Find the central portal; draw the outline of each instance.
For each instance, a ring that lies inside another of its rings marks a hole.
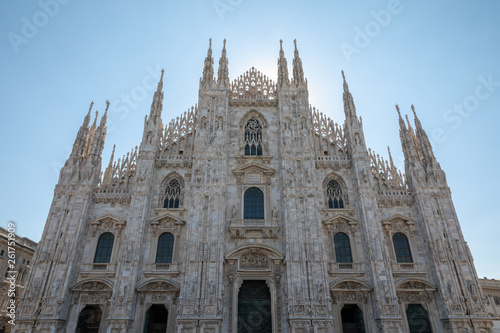
[[[271,297],[269,289],[265,281],[259,280],[244,280],[238,295],[238,333],[272,333],[271,303]]]

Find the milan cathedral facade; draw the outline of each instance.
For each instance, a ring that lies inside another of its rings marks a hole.
[[[15,328],[15,332],[177,332],[181,333],[265,332],[368,332],[492,332],[492,322],[486,312],[487,300],[479,285],[472,258],[461,231],[445,175],[435,157],[428,138],[413,108],[414,122],[403,119],[398,108],[401,142],[405,160],[405,174],[397,170],[390,155],[387,162],[366,147],[361,118],[357,112],[343,72],[344,121],[339,125],[309,105],[307,84],[296,44],[290,76],[284,52],[280,46],[276,83],[253,68],[230,83],[225,41],[215,78],[211,44],[204,63],[197,105],[164,126],[162,119],[163,73],[154,96],[139,147],[115,161],[113,154],[101,173],[101,156],[105,141],[108,104],[104,115],[92,122],[90,109],[77,135],[71,153],[61,171],[41,241],[38,246]]]

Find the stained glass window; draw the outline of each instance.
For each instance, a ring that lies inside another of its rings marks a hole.
[[[408,240],[406,236],[401,233],[397,233],[393,235],[393,241],[396,257],[398,263],[413,263],[412,258]]]
[[[168,233],[164,233],[159,237],[156,258],[156,263],[171,263],[172,261],[173,250],[174,242],[174,236],[170,233],[166,232]]]
[[[244,219],[264,219],[264,195],[261,189],[255,187],[251,187],[245,191],[244,198]]]
[[[349,237],[344,233],[337,233],[334,237],[335,252],[336,258],[336,262],[341,263],[352,263],[352,258]]]
[[[94,263],[109,263],[110,261],[113,247],[114,239],[114,235],[111,233],[107,232],[107,233],[102,234],[99,238],[95,256],[94,261]]]

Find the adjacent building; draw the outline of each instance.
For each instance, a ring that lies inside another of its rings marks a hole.
[[[37,247],[37,243],[25,237],[21,238],[14,234],[14,246],[9,250],[9,230],[0,227],[0,275],[2,279],[0,283],[0,333],[6,333],[11,332],[11,326],[8,322],[13,318],[7,315],[10,313],[8,307],[11,297],[9,297],[9,290],[15,289],[15,297],[14,298],[17,302],[25,289],[27,279],[32,265],[32,258]],[[15,276],[15,287],[11,289],[11,282],[6,277]],[[15,307],[18,309],[21,304],[18,302]],[[11,259],[9,253],[13,254]]]

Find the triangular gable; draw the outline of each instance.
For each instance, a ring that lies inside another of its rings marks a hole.
[[[391,225],[397,223],[403,223],[409,226],[411,226],[415,224],[415,221],[412,219],[406,216],[400,214],[396,214],[386,219],[382,220],[382,225],[386,226]]]
[[[246,173],[251,172],[260,172],[264,174],[264,175],[271,176],[276,172],[273,168],[266,166],[253,163],[252,163],[239,168],[235,169],[232,171],[234,175],[240,176]]]
[[[151,220],[151,224],[154,225],[158,225],[162,223],[171,222],[175,225],[184,225],[185,221],[177,216],[167,212]]]
[[[336,224],[337,223],[345,223],[348,225],[354,226],[357,225],[358,221],[352,217],[343,213],[339,213],[327,219],[322,221],[323,224],[328,226],[332,226]]]

